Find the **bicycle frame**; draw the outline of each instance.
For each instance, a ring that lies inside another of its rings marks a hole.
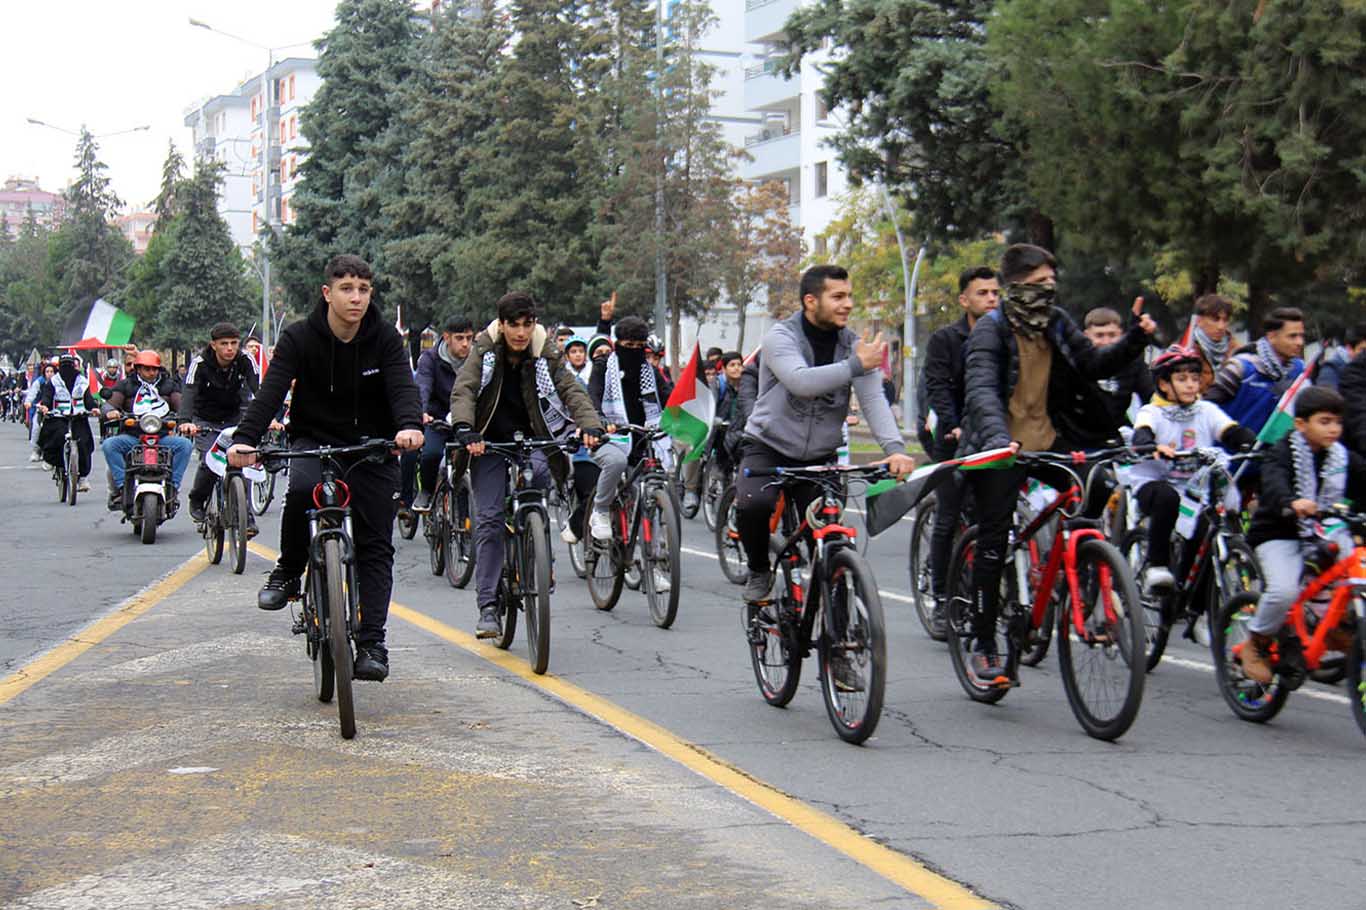
[[[1304,587],[1292,606],[1287,621],[1302,643],[1306,667],[1310,670],[1317,670],[1326,651],[1325,640],[1328,633],[1339,625],[1352,609],[1353,602],[1360,604],[1360,598],[1366,589],[1366,547],[1356,546],[1349,555],[1341,559]],[[1335,588],[1327,609],[1311,634],[1306,617],[1306,604],[1331,586]],[[1366,619],[1359,607],[1355,612],[1358,623]]]
[[[671,481],[657,458],[651,453],[647,453],[627,475],[617,498],[618,533],[623,552],[623,564],[627,563],[634,552],[638,542],[653,543],[653,528],[642,507],[643,500],[657,488],[668,488]]]

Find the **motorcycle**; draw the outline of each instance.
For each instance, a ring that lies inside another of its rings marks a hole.
[[[143,409],[135,405],[134,415],[123,420],[124,427],[137,427],[139,443],[127,454],[123,495],[123,522],[131,522],[133,533],[140,536],[144,544],[154,544],[159,525],[175,516],[179,506],[172,482],[172,451],[162,441],[175,430],[176,422],[168,416],[164,407]]]

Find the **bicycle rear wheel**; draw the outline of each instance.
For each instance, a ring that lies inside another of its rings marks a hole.
[[[1359,622],[1352,647],[1347,656],[1346,668],[1347,690],[1351,713],[1360,731],[1366,735],[1366,688],[1364,684],[1366,656],[1366,648],[1363,644],[1363,638],[1366,634]]]
[[[447,517],[444,523],[447,534],[445,573],[448,583],[461,590],[469,583],[474,570],[472,522],[472,490],[468,476],[463,479],[457,488],[452,489],[449,496]]]
[[[839,548],[830,558],[827,569],[828,587],[821,608],[821,632],[818,641],[822,693],[830,720],[840,738],[849,743],[860,744],[869,738],[877,728],[884,697],[886,670],[886,633],[880,596],[868,562],[852,548]]]
[[[796,617],[781,623],[778,617],[779,606],[777,601],[761,605],[745,604],[745,629],[755,678],[762,696],[767,703],[776,707],[782,707],[788,704],[796,693],[801,676],[802,658],[801,648],[796,643]]]
[[[705,524],[709,531],[716,531],[720,513],[719,508],[720,502],[728,485],[728,479],[725,471],[714,457],[708,464],[704,475],[702,489],[702,509]]]
[[[592,540],[587,543],[586,556],[587,582],[591,599],[598,610],[611,611],[619,601],[624,579],[624,543],[617,541],[600,541]],[[618,519],[618,509],[614,506],[611,517],[615,528]]]
[[[333,538],[323,541],[323,555],[325,571],[324,587],[326,592],[327,637],[333,665],[340,729],[343,738],[352,739],[356,732],[352,680],[353,661],[348,626],[349,603],[339,542]]]
[[[1058,627],[1059,664],[1065,691],[1075,716],[1088,735],[1101,740],[1115,740],[1124,733],[1136,718],[1141,702],[1146,671],[1142,609],[1131,570],[1118,550],[1107,542],[1093,538],[1082,541],[1076,549],[1076,569],[1084,628],[1079,631],[1072,620],[1071,592],[1064,592],[1060,605]]]
[[[252,512],[258,517],[264,515],[268,509],[273,499],[276,477],[275,473],[269,473],[265,480],[254,482],[251,486],[250,495]]]
[[[741,546],[736,523],[736,490],[733,484],[724,491],[718,506],[718,519],[715,535],[716,550],[722,572],[726,579],[733,584],[744,584],[747,577],[747,559]]]
[[[1255,723],[1264,723],[1275,717],[1285,704],[1289,691],[1277,675],[1267,684],[1263,685],[1245,676],[1238,658],[1243,648],[1248,647],[1251,634],[1249,625],[1255,614],[1259,595],[1251,592],[1236,595],[1223,605],[1211,630],[1211,646],[1213,653],[1217,685],[1222,696],[1235,715],[1243,720]],[[1362,698],[1361,693],[1349,690],[1349,697]]]
[[[933,640],[942,641],[946,638],[944,631],[936,632],[932,620],[934,603],[932,573],[930,567],[931,539],[937,508],[935,497],[928,497],[917,507],[910,538],[908,563],[913,604],[918,618],[927,635]]]
[[[230,474],[225,481],[225,513],[224,518],[228,533],[229,550],[231,557],[231,571],[235,574],[242,574],[246,563],[248,534],[247,535],[249,508],[245,479],[241,474]]]
[[[449,535],[445,525],[449,511],[449,489],[444,483],[439,481],[439,489],[424,520],[424,532],[429,548],[429,562],[432,575],[443,575],[446,566]]]
[[[1165,597],[1156,596],[1146,591],[1140,591],[1144,626],[1145,670],[1149,673],[1158,665],[1168,643],[1171,626],[1168,600],[1172,595]],[[1135,575],[1141,577],[1147,566],[1147,529],[1137,528],[1128,533],[1123,542],[1122,553],[1134,570]]]
[[[221,512],[220,510],[222,495],[221,484],[216,485],[205,505],[205,519],[201,526],[206,556],[210,564],[216,565],[220,563],[223,555],[225,538]]]
[[[979,681],[971,671],[968,662],[975,643],[974,633],[973,570],[976,558],[977,526],[972,526],[963,532],[955,546],[947,579],[948,597],[946,607],[946,638],[955,675],[966,694],[975,701],[991,705],[999,701],[1010,691],[1008,687],[992,685]],[[1012,574],[1008,569],[1002,572],[1000,599],[1001,613],[997,622],[998,649],[1003,644],[1007,676],[1014,677],[1018,666],[1018,650],[1016,642],[1006,631],[1005,607],[1015,595]]]
[[[69,506],[75,506],[77,501],[79,482],[79,451],[77,441],[73,438],[66,441],[63,452],[64,470],[67,478],[66,489],[66,500]]]
[[[550,552],[549,529],[544,515],[534,511],[529,511],[522,538],[524,547],[521,571],[529,662],[534,673],[543,674],[547,670],[550,651]]]
[[[642,584],[654,623],[661,628],[668,629],[676,619],[681,583],[680,520],[675,512],[672,499],[664,489],[655,489],[646,500],[642,524]]]

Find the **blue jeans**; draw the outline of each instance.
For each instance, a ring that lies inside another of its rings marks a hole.
[[[139,444],[140,437],[125,432],[106,439],[100,447],[113,480],[113,489],[119,490],[123,489],[125,476],[125,465],[128,454]],[[194,444],[187,438],[173,435],[162,438],[160,442],[172,451],[172,482],[177,491],[188,468]]]

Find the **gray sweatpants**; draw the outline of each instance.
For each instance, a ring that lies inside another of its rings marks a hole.
[[[606,441],[592,453],[593,461],[599,466],[600,470],[594,501],[594,511],[608,512],[616,495],[621,480],[628,468],[628,453],[626,447],[614,441]]]
[[[1249,625],[1251,631],[1270,636],[1274,636],[1278,632],[1300,591],[1300,582],[1303,566],[1300,541],[1296,540],[1269,540],[1257,546],[1255,550],[1262,573],[1262,590],[1254,618]]]
[[[474,495],[475,519],[474,535],[477,605],[480,609],[497,604],[497,583],[503,572],[506,553],[505,506],[507,494],[507,461],[499,455],[488,453],[470,460],[469,471]],[[541,489],[547,489],[551,481],[548,461],[544,452],[536,451],[531,454],[534,475],[532,484]]]

